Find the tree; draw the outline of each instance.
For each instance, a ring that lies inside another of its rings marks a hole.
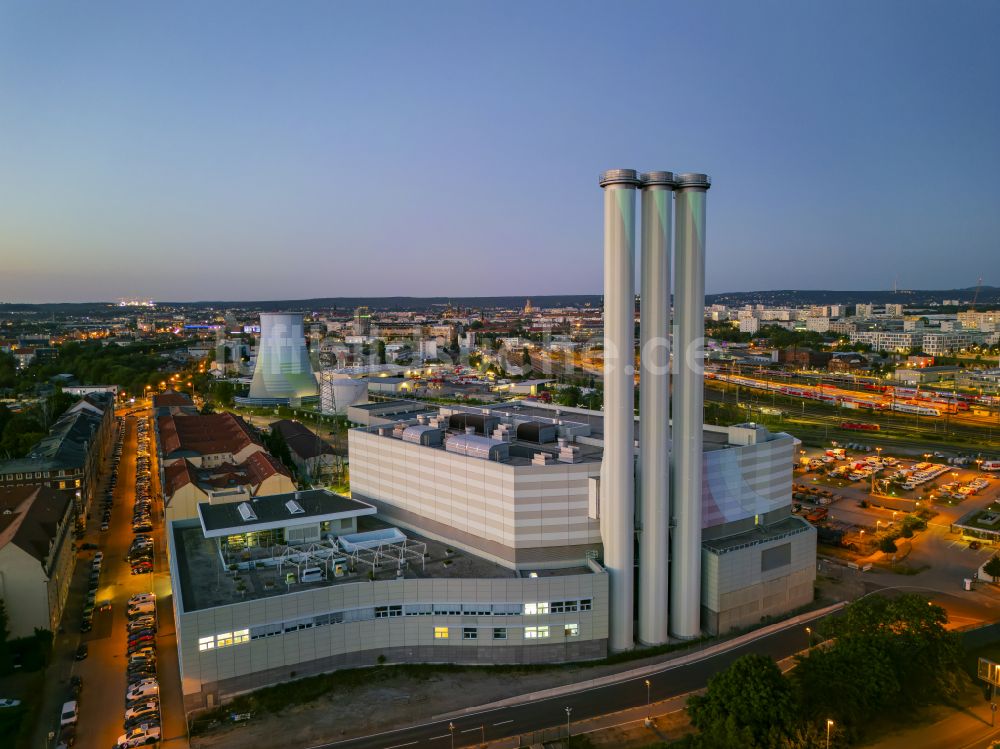
[[[376,346],[376,350],[377,364],[383,365],[386,364],[386,345],[384,340],[378,339]]]
[[[582,393],[579,387],[571,386],[562,389],[557,394],[555,399],[557,404],[570,407],[577,407],[581,399]]]
[[[879,550],[887,554],[895,554],[897,550],[894,536],[885,536],[880,539],[878,544]]]
[[[704,694],[689,697],[687,710],[692,723],[701,733],[699,744],[706,747],[724,746],[763,747],[780,746],[788,741],[795,731],[797,708],[795,696],[791,685],[771,658],[756,654],[749,654],[738,659],[728,668],[712,677]]]
[[[1000,556],[994,554],[983,566],[984,572],[992,577],[995,584],[1000,578]]]
[[[917,594],[906,594],[891,598],[872,596],[860,599],[847,607],[842,615],[826,620],[822,626],[822,634],[835,641],[829,652],[841,651],[850,654],[843,659],[855,664],[854,669],[861,669],[860,660],[887,657],[890,670],[900,686],[893,696],[883,692],[883,701],[879,703],[874,694],[866,698],[874,710],[890,705],[909,706],[954,695],[962,685],[961,648],[956,635],[946,630],[947,616],[945,610]],[[855,670],[856,690],[864,690],[869,678]],[[837,702],[843,698],[844,691],[826,686],[824,691]],[[804,666],[807,673],[812,654],[795,669],[796,676]],[[880,682],[884,685],[887,677],[883,675]]]

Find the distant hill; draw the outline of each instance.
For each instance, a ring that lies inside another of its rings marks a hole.
[[[728,306],[741,306],[747,304],[764,304],[770,306],[787,306],[872,303],[876,304],[899,303],[913,307],[927,306],[933,303],[939,304],[945,299],[954,299],[968,306],[976,296],[976,287],[959,289],[941,290],[898,290],[843,291],[825,290],[781,290],[738,292],[706,295],[706,304],[724,304]],[[977,306],[992,306],[1000,304],[1000,287],[982,286],[978,292]]]
[[[282,310],[307,312],[336,309],[342,310],[365,306],[379,310],[436,310],[450,305],[460,309],[518,308],[524,306],[527,295],[511,296],[469,297],[337,297],[302,299],[231,301],[158,302],[159,306],[183,308],[241,308],[249,310],[272,311]],[[968,306],[976,296],[976,287],[960,289],[938,290],[880,290],[858,291],[822,290],[777,290],[733,292],[706,295],[706,304],[723,304],[734,307],[749,304],[764,304],[770,306],[797,306],[817,304],[901,303],[911,307],[924,307],[950,298]],[[81,303],[0,304],[0,315],[13,313],[45,315],[56,314],[83,315],[93,313],[107,313],[118,307],[109,301]],[[531,302],[535,308],[601,306],[602,295],[567,294],[531,296]],[[978,292],[977,307],[1000,307],[1000,287],[984,286]]]

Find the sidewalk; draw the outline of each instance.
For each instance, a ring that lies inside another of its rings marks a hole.
[[[645,706],[641,706],[572,723],[570,727],[573,736],[588,735],[597,746],[631,746],[634,740],[637,746],[645,746],[652,742],[677,740],[692,730],[685,712],[688,698],[705,690],[700,689]],[[533,739],[555,740],[557,736],[565,737],[565,725],[554,726],[550,730],[536,732],[527,738],[523,735],[488,742],[482,746],[492,749],[516,749]],[[779,660],[778,665],[783,673],[788,671],[795,665],[795,656]],[[892,749],[912,749],[900,746]],[[647,724],[647,717],[652,720]]]
[[[444,714],[433,716],[432,720],[443,720],[456,718],[486,710],[512,706],[582,692],[597,687],[606,686],[647,677],[669,669],[693,663],[741,646],[756,639],[787,629],[803,625],[809,622],[840,610],[846,606],[846,602],[839,602],[829,606],[802,614],[787,620],[781,621],[705,648],[636,668],[596,678],[513,697]]]

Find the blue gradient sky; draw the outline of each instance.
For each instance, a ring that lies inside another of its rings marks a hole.
[[[943,288],[1000,282],[1000,4],[992,2],[663,2],[645,3],[51,2],[7,0],[0,5],[0,301],[104,300],[134,294],[169,300],[281,298],[347,295],[450,295],[599,293],[602,285],[600,170],[611,167],[708,171],[714,179],[708,207],[708,291],[780,288],[891,288]]]

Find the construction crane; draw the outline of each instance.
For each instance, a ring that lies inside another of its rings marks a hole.
[[[979,294],[982,286],[983,280],[982,276],[980,276],[977,281],[977,285],[972,302],[972,306],[973,310],[975,309]]]

